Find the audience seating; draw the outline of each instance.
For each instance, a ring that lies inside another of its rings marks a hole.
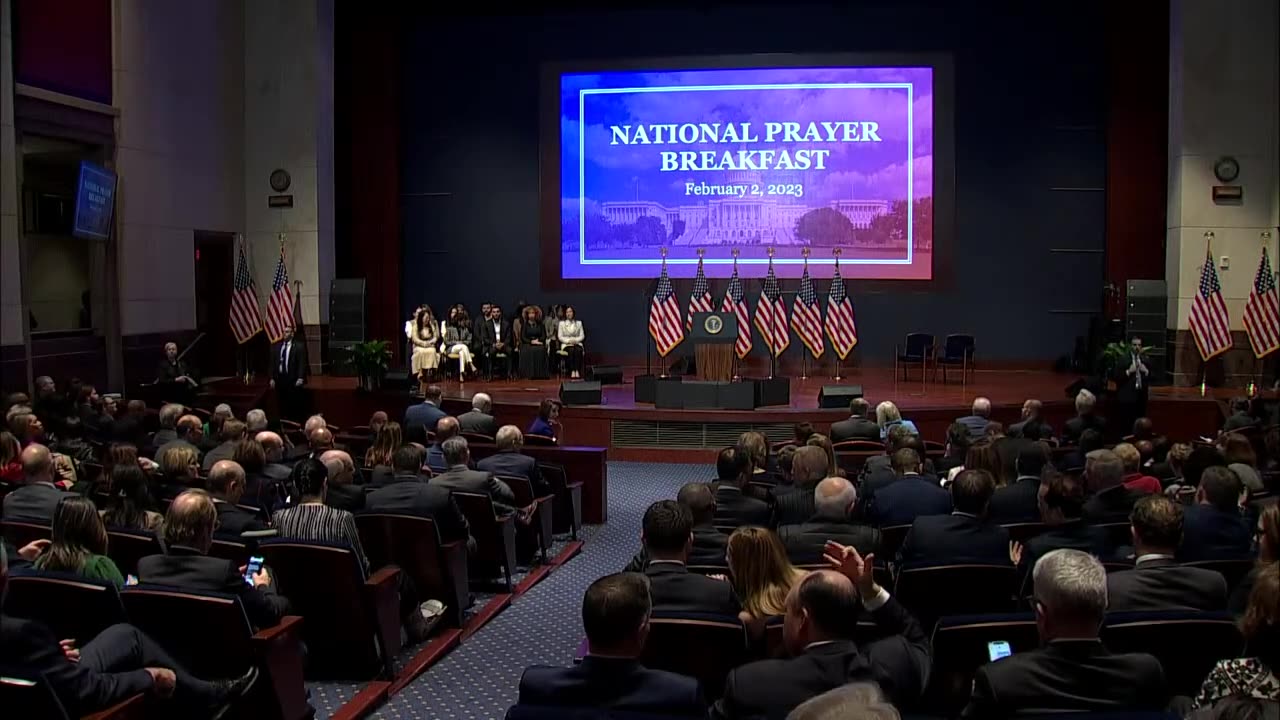
[[[525,444],[529,446],[533,446],[552,447],[558,444],[555,438],[538,434],[527,433],[523,436]]]
[[[23,568],[13,570],[8,577],[3,609],[5,615],[36,620],[48,625],[57,638],[72,638],[83,644],[95,637],[108,626],[128,621],[117,588],[110,582],[88,579],[71,573],[51,572]]]
[[[108,544],[107,553],[123,575],[137,574],[138,561],[144,557],[163,553],[163,548],[155,533],[146,530],[115,528],[108,528]]]
[[[570,482],[564,466],[538,461],[538,467],[543,477],[549,484],[555,497],[552,515],[554,533],[570,532],[573,539],[578,539],[578,533],[583,521],[583,481]]]
[[[1122,522],[1091,523],[1095,527],[1100,528],[1107,533],[1111,547],[1129,546],[1133,543],[1130,524],[1127,520]]]
[[[1186,611],[1166,611],[1162,612],[1126,612],[1108,614],[1101,631],[1101,638],[1111,652],[1143,652],[1152,654],[1160,660],[1172,694],[1195,696],[1203,681],[1218,660],[1240,657],[1244,649],[1244,642],[1232,616],[1227,613],[1206,613]]]
[[[507,483],[515,495],[517,508],[535,507],[528,531],[532,532],[543,563],[547,562],[549,548],[553,540],[553,506],[554,494],[535,498],[531,483],[527,477],[517,476],[499,476],[503,481]],[[517,527],[517,548],[521,557],[532,555],[524,553],[521,543],[528,534]]]
[[[722,690],[727,672],[749,660],[745,630],[739,619],[700,614],[673,614],[655,613],[650,622],[650,629],[641,660],[646,667],[665,670],[695,677],[699,680],[707,697],[718,697]]]
[[[495,444],[495,437],[483,433],[464,431],[459,434],[464,438],[470,443]]]
[[[298,720],[311,717],[312,710],[308,704],[304,685],[301,640],[303,619],[287,615],[277,626],[254,632],[238,598],[221,593],[185,592],[161,586],[140,585],[123,589],[121,597],[132,623],[161,645],[191,673],[202,678],[232,678],[244,673],[250,664],[256,665],[262,676],[243,704],[237,717],[247,714],[281,720]],[[339,628],[329,628],[328,632],[340,632]]]
[[[901,546],[908,532],[911,528],[911,524],[880,527],[881,541],[877,555],[887,561],[896,557]]]
[[[251,543],[247,542],[242,539],[222,536],[215,536],[212,541],[208,555],[232,561],[238,565],[245,565],[252,554]]]
[[[374,569],[397,565],[412,582],[419,598],[437,598],[446,605],[444,619],[453,627],[462,627],[465,611],[471,604],[466,543],[460,540],[441,544],[434,520],[410,515],[368,513],[354,516],[362,545]]]
[[[947,369],[958,366],[962,371],[962,383],[968,381],[970,374],[974,372],[975,338],[970,334],[950,334],[945,337],[941,354],[934,357],[934,375],[936,380],[937,371],[941,368],[943,384],[947,384]]]
[[[51,527],[42,524],[16,521],[0,521],[0,533],[15,549],[19,549],[28,544],[37,540],[47,539],[51,538]]]
[[[386,678],[394,677],[392,658],[400,650],[399,568],[383,567],[367,578],[352,550],[344,546],[279,539],[268,539],[259,544],[259,551],[273,575],[280,593],[289,599],[294,612],[305,619],[303,628],[310,668],[320,675],[362,678],[382,673]]]
[[[674,715],[670,713],[654,714],[617,711],[592,707],[528,706],[513,705],[508,709],[504,720],[667,720],[671,718],[703,718],[703,715],[690,716]]]
[[[1250,558],[1223,559],[1187,562],[1183,564],[1193,567],[1198,567],[1215,571],[1220,573],[1226,581],[1229,591],[1234,590],[1252,570],[1256,562],[1256,558]]]
[[[1039,522],[1028,522],[1024,523],[1014,523],[1002,525],[1008,532],[1011,541],[1017,542],[1025,545],[1027,541],[1045,531],[1048,527],[1045,523]]]
[[[70,717],[61,702],[43,678],[29,678],[23,668],[0,668],[0,707],[13,712],[24,720],[77,720]],[[107,709],[81,717],[80,720],[133,720],[145,717],[144,707],[145,697],[138,693]]]
[[[952,564],[948,565],[910,565],[900,568],[897,574],[894,594],[904,606],[910,610],[927,631],[938,618],[949,615],[965,615],[973,613],[999,613],[1013,611],[1015,604],[1015,596],[1018,586],[1018,570],[1011,564]]]
[[[453,497],[468,521],[472,537],[476,539],[476,550],[473,560],[473,566],[480,577],[491,578],[499,568],[504,576],[506,591],[511,593],[513,588],[511,578],[517,567],[515,540],[515,513],[500,517],[496,513],[492,499],[489,495],[454,491]]]
[[[939,619],[932,634],[933,659],[928,688],[925,697],[925,704],[932,709],[948,713],[955,713],[967,703],[977,669],[989,661],[988,643],[995,641],[1007,641],[1014,653],[1026,652],[1038,648],[1040,644],[1035,617],[1029,613],[973,615],[946,616]]]

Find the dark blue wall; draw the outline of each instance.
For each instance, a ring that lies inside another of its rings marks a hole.
[[[573,303],[587,326],[589,348],[614,356],[642,356],[647,338],[643,287],[625,283],[615,292],[544,293],[539,286],[539,65],[541,61],[774,52],[945,52],[954,57],[955,237],[951,268],[936,268],[951,280],[872,292],[851,283],[861,340],[858,350],[864,364],[888,364],[894,344],[907,331],[974,332],[982,358],[1045,359],[1069,353],[1101,301],[1105,220],[1105,66],[1102,13],[1091,3],[899,3],[841,6],[785,4],[498,18],[421,17],[404,28],[402,122],[403,307],[429,302],[437,312],[457,301],[474,308],[491,297],[509,307],[517,300]],[[688,285],[677,284],[679,290],[687,303]]]

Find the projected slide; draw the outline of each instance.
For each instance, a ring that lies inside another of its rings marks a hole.
[[[774,249],[775,270],[781,277],[799,277],[806,247],[813,276],[830,277],[836,248],[840,248],[841,274],[852,278],[930,279],[932,268],[933,208],[933,69],[928,67],[862,67],[854,68],[787,68],[567,74],[560,75],[561,268],[564,279],[655,277],[661,261],[660,248],[667,247],[669,270],[674,277],[692,277],[702,248],[709,277],[729,277],[736,248],[740,275],[756,278],[766,273],[769,247]]]

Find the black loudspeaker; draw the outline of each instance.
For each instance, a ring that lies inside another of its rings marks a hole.
[[[818,408],[847,408],[853,399],[864,397],[862,385],[823,385],[818,394]]]
[[[330,296],[328,346],[329,352],[329,373],[333,375],[350,376],[356,374],[351,364],[351,347],[365,340],[365,281],[362,277],[354,279],[334,279],[331,284]]]
[[[401,391],[416,392],[418,387],[416,382],[410,384],[410,377],[411,373],[409,369],[404,367],[389,368],[384,377],[382,385],[383,389],[393,391]]]
[[[596,381],[573,381],[561,383],[559,398],[564,406],[597,405],[601,404],[602,398],[601,382]]]
[[[1150,371],[1149,383],[1153,385],[1168,384],[1167,371],[1169,367],[1167,355],[1167,310],[1168,298],[1166,282],[1159,280],[1128,280],[1126,284],[1126,296],[1123,340],[1128,343],[1132,337],[1140,337],[1147,350],[1147,364]]]
[[[623,374],[622,367],[618,365],[596,365],[589,368],[587,374],[589,379],[595,380],[604,385],[615,384],[622,384],[623,380]]]

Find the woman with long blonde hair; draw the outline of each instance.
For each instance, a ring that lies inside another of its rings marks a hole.
[[[793,566],[780,539],[772,530],[754,526],[745,526],[737,529],[730,535],[725,553],[730,573],[730,580],[743,608],[744,623],[761,623],[771,616],[782,616],[785,612],[785,600],[793,585],[805,576],[805,572]]]
[[[394,421],[387,421],[378,431],[374,442],[367,452],[364,461],[365,467],[390,466],[393,454],[402,446],[402,432],[401,425]]]
[[[430,307],[424,305],[419,307],[414,316],[410,339],[413,346],[413,352],[411,358],[411,369],[419,381],[420,391],[425,393],[426,385],[426,374],[438,367],[439,358],[436,346],[440,338],[438,327]]]

